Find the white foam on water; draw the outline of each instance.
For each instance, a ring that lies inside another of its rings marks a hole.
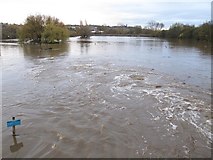
[[[173,124],[173,123],[170,122],[170,126],[171,125],[173,130],[177,130],[175,129],[179,126]]]
[[[170,89],[151,89],[149,90],[147,89],[142,90],[148,95],[151,95],[155,97],[159,102],[160,103],[165,103],[170,104],[169,107],[164,107],[166,108],[161,109],[158,107],[159,110],[163,112],[167,120],[174,118],[178,120],[181,120],[189,122],[191,124],[200,132],[211,141],[212,141],[212,136],[210,124],[205,122],[202,122],[201,117],[198,106],[202,106],[202,109],[207,111],[209,110],[209,106],[205,106],[205,102],[201,100],[197,99],[190,99],[190,101],[187,100],[182,97],[181,97],[180,93],[176,93],[174,92]],[[170,126],[175,130],[177,127],[173,125]],[[210,119],[209,121],[206,122],[210,122]]]
[[[158,116],[157,115],[154,119],[155,121],[160,120],[160,117]]]
[[[112,84],[111,91],[114,95],[118,95],[119,91],[123,95],[127,92],[126,96],[130,97],[133,92],[135,93],[154,96],[160,104],[165,104],[165,108],[156,107],[158,108],[158,109],[166,119],[169,120],[173,119],[174,120],[179,120],[186,121],[192,125],[201,133],[211,141],[212,141],[211,126],[210,119],[209,121],[203,120],[200,112],[199,112],[201,108],[206,111],[210,111],[210,106],[206,106],[205,102],[202,100],[191,97],[190,99],[187,99],[181,95],[181,93],[175,91],[170,88],[155,88],[148,86],[145,88],[141,87],[137,87],[137,84],[133,81],[135,80],[131,79],[129,74],[120,74],[122,75],[115,76]],[[150,112],[148,113],[152,116],[152,120],[159,120],[160,118],[159,116],[155,116]],[[174,123],[170,123],[170,127],[174,130],[176,130],[178,126],[173,124]],[[133,98],[137,98],[136,96]]]
[[[112,87],[110,89],[113,94],[115,95],[112,96],[116,97],[115,94],[117,95],[120,93],[121,93],[126,96],[129,101],[130,99],[131,94],[127,94],[129,93],[124,94],[124,92],[128,92],[132,91],[135,86],[137,86],[131,79],[128,74],[122,74],[117,76],[116,77],[115,75],[114,80],[112,84]]]
[[[50,147],[53,149],[56,148],[56,144],[54,144]]]
[[[58,140],[62,140],[64,137],[61,133],[57,133]]]

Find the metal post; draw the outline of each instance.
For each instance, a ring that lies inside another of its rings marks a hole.
[[[15,136],[15,126],[12,126],[12,132],[13,134],[11,135]],[[12,120],[15,120],[15,117],[12,117]]]

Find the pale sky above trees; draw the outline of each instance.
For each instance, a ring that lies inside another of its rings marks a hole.
[[[198,25],[211,20],[211,0],[0,0],[0,22],[7,23],[23,23],[27,16],[31,15],[40,14],[48,15],[57,17],[66,24],[79,24],[81,20],[87,20],[88,24],[109,25],[125,24],[132,25],[140,25],[145,26],[149,21],[153,20],[161,22],[167,27],[176,22],[187,24],[193,24]]]

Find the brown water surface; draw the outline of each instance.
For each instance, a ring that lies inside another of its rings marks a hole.
[[[152,38],[116,37],[92,37],[89,43],[82,43],[78,38],[71,38],[68,43],[61,45],[31,45],[23,46],[16,44],[1,44],[2,80],[2,101],[3,119],[2,138],[3,158],[52,158],[63,157],[114,158],[135,158],[140,157],[151,158],[210,158],[212,141],[211,126],[212,122],[211,109],[211,57],[207,43],[204,50],[196,45],[179,42],[175,42]],[[13,116],[22,120],[22,125],[16,127],[17,137],[11,137],[11,128],[6,128],[6,123]]]

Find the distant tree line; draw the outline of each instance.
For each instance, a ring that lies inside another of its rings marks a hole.
[[[170,38],[187,39],[192,39],[199,40],[212,41],[211,36],[211,32],[213,25],[209,22],[207,22],[203,24],[197,27],[196,27],[193,25],[185,25],[180,23],[176,23],[171,26],[168,30],[164,30],[158,33],[155,33],[157,36],[165,38]]]
[[[199,26],[190,25],[186,25],[181,23],[176,23],[170,26],[168,30],[163,29],[165,24],[159,22],[153,21],[148,22],[147,26],[143,28],[140,26],[133,26],[121,25],[117,26],[95,25],[88,25],[86,21],[84,26],[82,20],[79,25],[65,25],[56,18],[47,16],[36,15],[38,16],[28,16],[24,24],[25,25],[9,24],[2,24],[2,39],[11,39],[18,38],[22,41],[32,41],[38,43],[53,43],[61,41],[65,41],[69,36],[79,36],[82,38],[87,38],[93,35],[116,35],[139,36],[149,36],[165,38],[184,39],[202,40],[207,41],[212,41],[211,36],[212,32],[211,31],[213,26],[210,22],[206,22]]]
[[[203,23],[202,25],[198,26],[191,25],[187,25],[180,23],[176,23],[170,26],[171,27],[167,30],[163,29],[165,24],[154,21],[150,21],[147,25],[147,26],[143,28],[140,26],[129,26],[125,25],[115,26],[107,26],[101,25],[103,26],[97,26],[87,25],[87,31],[89,27],[92,33],[89,34],[96,35],[117,35],[138,36],[148,36],[165,38],[182,39],[189,39],[207,41],[212,41],[211,36],[211,32],[213,25],[209,22]],[[74,36],[79,35],[77,30],[72,28],[73,29],[70,29],[71,33],[71,36]]]
[[[0,25],[2,26],[2,39],[15,39],[19,37],[17,35],[18,31],[18,30],[20,26],[16,24],[1,23]]]

